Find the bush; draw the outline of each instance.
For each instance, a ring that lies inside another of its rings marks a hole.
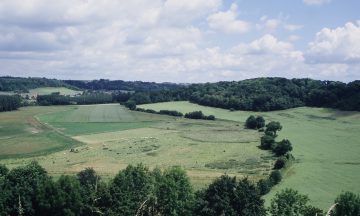
[[[290,141],[286,139],[283,139],[283,140],[279,142],[274,146],[273,151],[274,152],[276,156],[282,156],[289,152],[290,151],[292,151],[292,145]]]
[[[250,115],[246,121],[245,126],[245,127],[249,129],[259,129],[264,127],[265,125],[265,121],[263,117],[261,116],[254,117],[252,114],[251,117]]]
[[[279,183],[282,179],[281,173],[277,170],[273,171],[272,171],[269,177],[269,181],[271,182],[271,185],[275,185]]]
[[[257,182],[257,187],[260,193],[260,195],[264,195],[270,192],[272,184],[271,186],[271,182],[269,182],[269,179],[262,179]]]
[[[283,169],[281,168],[285,167],[287,160],[283,157],[279,158],[275,161],[274,167],[273,169],[277,170],[279,169]]]
[[[124,103],[124,106],[131,110],[135,110],[136,108],[136,103],[134,101],[130,100],[128,100],[128,101]]]
[[[351,192],[346,192],[341,194],[335,199],[335,203],[337,203],[336,207],[335,208],[334,216],[343,216],[347,215],[351,216],[360,215],[360,196],[355,194]]]
[[[274,137],[273,136],[265,135],[262,137],[261,138],[261,143],[260,148],[264,150],[267,150],[272,149],[275,143]]]
[[[203,111],[193,111],[195,112],[186,113],[184,117],[187,118],[192,119],[196,119],[211,120],[215,120],[215,116],[213,115],[206,116],[201,112]]]

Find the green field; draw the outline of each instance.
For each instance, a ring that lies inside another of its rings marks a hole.
[[[360,160],[358,156],[360,149],[360,112],[343,112],[329,109],[304,107],[281,111],[261,113],[238,111],[231,112],[227,110],[201,106],[185,102],[146,104],[139,107],[157,110],[164,109],[186,112],[201,110],[207,115],[213,114],[219,119],[215,121],[195,120],[130,111],[117,104],[72,106],[28,107],[12,112],[0,113],[0,162],[12,167],[25,164],[32,160],[36,160],[54,176],[66,173],[73,174],[87,167],[94,167],[104,178],[112,176],[129,164],[143,163],[151,168],[158,167],[162,168],[179,165],[185,169],[196,187],[202,187],[224,173],[240,177],[249,176],[253,181],[265,177],[269,174],[274,159],[269,152],[258,149],[260,133],[243,128],[243,123],[250,114],[263,115],[267,121],[275,120],[281,122],[283,129],[279,134],[279,139],[288,138],[293,144],[296,163],[284,173],[285,179],[266,196],[267,201],[279,190],[290,187],[309,195],[313,204],[322,208],[328,208],[339,193],[348,190],[360,193]]]
[[[297,108],[288,110],[260,113],[239,111],[231,112],[227,110],[207,107],[197,105],[186,102],[173,102],[169,103],[163,103],[144,105],[140,107],[157,110],[164,109],[178,110],[185,113],[196,110],[201,110],[207,115],[213,114],[218,118],[243,122],[250,114],[261,115],[268,121],[274,120],[282,122],[283,128],[278,139],[287,138],[292,142],[294,149],[293,154],[298,161],[285,174],[285,179],[280,185],[274,188],[266,198],[268,200],[278,191],[287,187],[290,187],[298,190],[302,193],[309,195],[313,204],[323,208],[328,208],[333,202],[336,196],[343,191],[352,191],[360,194],[360,159],[359,155],[360,151],[360,112],[343,112],[335,110],[320,108]]]
[[[206,185],[215,178],[225,173],[241,177],[248,176],[255,180],[269,175],[274,158],[267,152],[262,151],[257,148],[260,136],[259,132],[244,129],[242,125],[232,121],[215,121],[193,120],[154,114],[130,111],[117,104],[108,104],[106,105],[96,105],[56,107],[34,107],[22,109],[18,113],[32,113],[28,110],[33,110],[34,120],[39,120],[39,124],[61,137],[71,138],[84,145],[72,147],[74,151],[64,150],[43,156],[25,159],[9,159],[1,161],[12,167],[26,163],[33,159],[38,160],[53,176],[65,173],[75,173],[87,167],[94,167],[102,176],[112,176],[129,164],[143,163],[152,168],[157,167],[165,168],[170,166],[179,165],[186,169],[196,187]],[[4,118],[12,113],[3,113]],[[3,134],[9,134],[5,130]],[[26,151],[25,145],[23,145],[24,151]]]
[[[52,93],[58,92],[62,95],[71,95],[69,96],[75,95],[81,93],[82,93],[82,91],[78,91],[63,87],[43,87],[41,88],[37,88],[29,90],[29,94],[32,95],[48,95]]]

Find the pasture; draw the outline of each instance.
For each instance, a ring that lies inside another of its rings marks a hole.
[[[280,111],[268,112],[263,113],[240,111],[231,112],[227,110],[207,107],[197,105],[186,102],[172,102],[167,103],[150,104],[139,106],[143,108],[158,110],[162,109],[177,110],[184,113],[196,110],[201,110],[207,115],[213,114],[218,118],[244,122],[249,115],[263,115],[267,122],[278,121],[283,125],[283,129],[279,134],[279,139],[283,138],[287,138],[292,142],[294,149],[293,154],[298,161],[293,166],[284,173],[285,178],[281,184],[273,188],[271,192],[266,197],[268,202],[276,192],[288,187],[298,190],[302,193],[308,194],[313,204],[326,209],[332,204],[335,197],[343,191],[352,191],[360,194],[360,159],[359,155],[360,151],[360,112],[348,112],[322,108],[310,108],[304,107]]]
[[[82,92],[83,91],[78,91],[74,90],[64,87],[40,87],[42,88],[37,88],[29,90],[29,94],[32,95],[48,95],[52,93],[58,92],[62,95],[68,95],[72,96],[77,94],[81,94]]]
[[[104,105],[93,105],[56,107],[58,110],[50,110],[54,107],[38,107],[50,111],[37,112],[34,118],[54,133],[60,136],[71,138],[82,144],[65,150],[50,154],[29,158],[3,160],[2,162],[12,167],[26,163],[32,160],[36,160],[47,169],[49,173],[55,176],[66,173],[75,173],[87,167],[93,167],[104,177],[115,175],[119,170],[130,164],[144,163],[151,168],[158,167],[163,168],[178,165],[186,169],[195,187],[201,187],[209,183],[216,177],[225,173],[241,177],[248,176],[255,180],[267,175],[271,170],[273,159],[269,153],[262,151],[257,148],[260,136],[258,132],[244,129],[242,125],[236,122],[224,120],[214,121],[194,120],[140,112],[130,111],[117,104],[106,104]],[[25,112],[26,108],[19,112]]]

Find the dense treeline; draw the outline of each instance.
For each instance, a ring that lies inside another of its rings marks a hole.
[[[247,178],[238,180],[234,177],[223,175],[212,182],[208,187],[198,191],[194,191],[184,170],[178,167],[169,168],[163,171],[159,169],[150,170],[141,164],[136,166],[129,165],[126,169],[119,172],[114,178],[107,182],[103,181],[91,167],[80,172],[75,176],[62,175],[54,181],[38,163],[33,162],[23,167],[14,168],[10,171],[5,165],[0,165],[0,215],[9,215],[13,216],[24,215],[34,216],[87,215],[132,215],[153,216],[157,215],[178,216],[216,216],[221,215],[264,216],[268,213],[273,216],[285,216],[292,215],[305,216],[324,215],[322,210],[308,204],[309,198],[291,189],[286,189],[276,194],[269,209],[264,208],[264,201],[261,196],[260,189]],[[349,192],[345,192],[338,196],[335,201],[338,205],[333,210],[333,215],[337,216],[350,215],[360,215],[360,196]]]
[[[109,103],[113,102],[113,96],[109,94],[97,92],[92,92],[94,93],[86,93],[82,95],[72,97],[63,95],[58,94],[60,93],[55,93],[48,95],[39,95],[37,98],[37,103],[40,105],[46,106],[51,105],[64,105],[77,104],[81,105],[88,104],[100,104]]]
[[[28,90],[41,87],[62,87],[75,88],[72,86],[67,84],[60,80],[43,78],[31,78],[11,77],[0,77],[0,91],[11,91],[24,92],[28,92]]]
[[[187,86],[179,86],[170,90],[166,90],[151,92],[137,92],[128,98],[138,104],[142,104],[169,101],[189,100],[191,102],[207,106],[223,108],[233,110],[240,110],[263,111],[279,110],[302,106],[307,106],[337,108],[344,110],[353,110],[360,111],[360,81],[354,81],[347,84],[341,82],[329,81],[323,81],[308,79],[299,79],[271,78],[258,78],[240,81],[199,84],[194,84]]]
[[[190,94],[189,101],[203,105],[231,109],[242,110],[265,111],[286,109],[301,106],[331,107],[346,110],[355,110],[360,111],[360,81],[355,81],[348,84],[330,81],[323,81],[307,79],[293,79],[289,80],[284,78],[259,78],[233,82],[224,82],[201,84],[195,84],[189,87]]]
[[[168,90],[173,89],[178,87],[179,85],[172,83],[159,83],[151,82],[133,81],[113,80],[101,79],[99,80],[86,81],[70,80],[65,80],[64,82],[68,84],[82,89],[95,90],[118,90],[142,92],[143,91],[153,91]]]
[[[0,95],[0,112],[16,110],[17,109],[21,106],[21,101],[20,97],[16,95],[12,96],[8,95]]]
[[[356,80],[347,84],[335,81],[324,81],[308,79],[264,78],[249,79],[241,81],[223,82],[199,84],[184,85],[169,83],[160,83],[135,81],[135,82],[116,80],[112,81],[103,79],[90,81],[68,80],[64,81],[42,78],[22,78],[0,77],[0,91],[10,91],[14,90],[23,91],[33,88],[51,86],[55,87],[62,86],[87,90],[105,91],[109,91],[113,92],[113,101],[120,102],[132,101],[136,104],[141,104],[171,101],[187,100],[197,104],[234,110],[243,110],[262,111],[279,110],[302,106],[326,107],[344,110],[353,110],[360,111],[360,81]]]
[[[215,116],[213,115],[211,115],[207,116],[202,113],[202,111],[194,111],[192,112],[187,113],[183,116],[186,118],[193,119],[211,120],[215,120]]]

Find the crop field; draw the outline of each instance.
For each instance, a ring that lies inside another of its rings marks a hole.
[[[281,184],[273,188],[271,192],[266,196],[267,202],[279,190],[289,187],[300,191],[301,193],[308,194],[313,204],[326,209],[332,204],[335,197],[343,191],[352,191],[360,194],[360,159],[359,155],[360,151],[360,112],[347,112],[322,108],[308,108],[304,107],[280,111],[262,113],[239,111],[231,112],[227,110],[207,107],[197,105],[186,102],[172,102],[170,103],[162,103],[143,105],[141,107],[155,110],[166,109],[177,110],[184,113],[196,110],[201,110],[207,115],[213,114],[218,118],[244,122],[247,117],[251,114],[264,116],[267,121],[278,121],[283,125],[283,129],[279,134],[279,139],[283,138],[287,138],[292,142],[294,149],[293,154],[298,161],[293,166],[284,173],[285,177]]]

